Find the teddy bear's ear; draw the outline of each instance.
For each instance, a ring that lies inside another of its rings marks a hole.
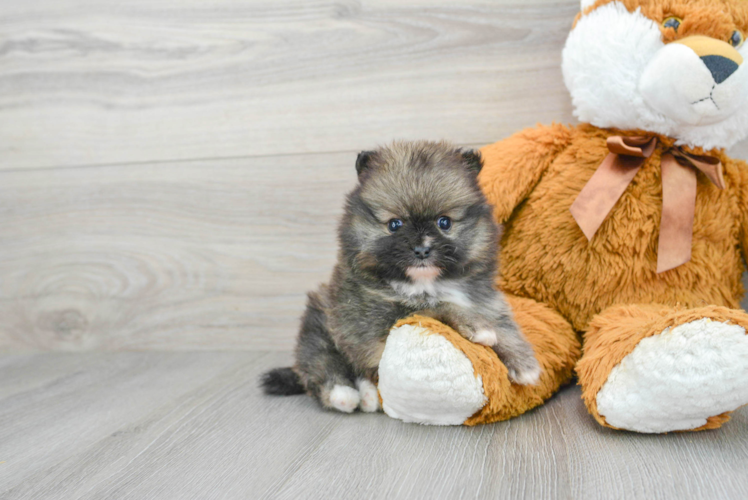
[[[370,163],[371,158],[375,155],[375,151],[363,151],[358,154],[356,162],[356,167],[357,175],[361,176],[363,172],[369,169]]]
[[[581,0],[581,10],[582,12],[587,8],[593,5],[596,1],[597,0]]]
[[[476,175],[480,172],[483,166],[483,160],[481,155],[479,151],[469,150],[461,153],[467,167],[471,171]]]

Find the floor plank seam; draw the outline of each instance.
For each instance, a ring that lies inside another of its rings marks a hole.
[[[218,162],[242,160],[252,160],[266,158],[289,158],[303,156],[316,156],[346,154],[354,155],[367,147],[373,147],[373,144],[362,144],[360,149],[300,152],[288,153],[276,153],[268,154],[207,157],[176,158],[170,159],[141,160],[130,162],[123,162],[101,163],[70,165],[46,165],[30,167],[22,167],[0,168],[0,174],[70,170],[100,168],[109,168],[133,166],[154,166],[158,165],[198,163],[205,162]],[[466,148],[481,148],[486,143],[468,143],[461,145]]]
[[[474,498],[479,498],[480,493],[485,477],[485,466],[488,455],[488,451],[495,435],[497,427],[496,425],[492,425],[492,430],[488,440],[485,445],[482,463],[481,464],[480,479],[476,491]]]
[[[567,477],[566,485],[568,489],[568,496],[565,498],[574,498],[573,495],[571,479],[571,470],[570,465],[572,462],[570,455],[566,430],[555,411],[550,411],[558,427],[564,446],[564,450],[566,453],[565,467],[566,479]],[[555,450],[553,453],[555,459]],[[564,390],[563,386],[560,390]]]
[[[271,486],[264,492],[262,498],[276,498],[272,495],[277,495],[283,488],[301,469],[311,458],[314,453],[321,448],[323,444],[327,441],[334,431],[341,423],[340,419],[337,419],[334,423],[334,425],[330,425],[329,430],[319,442],[310,450],[305,450],[304,457],[293,470],[277,487]]]
[[[92,491],[98,486],[115,476],[123,472],[141,456],[147,451],[163,436],[173,430],[178,431],[187,424],[195,408],[193,407],[188,412],[175,422],[164,429],[146,446],[125,464],[120,468],[111,474],[92,485],[91,488],[76,498],[75,500],[79,500]],[[226,372],[222,372],[194,389],[193,393],[198,392],[203,388],[211,384],[215,379],[227,376]],[[206,404],[201,411],[192,417],[198,417],[210,409],[210,404]],[[270,353],[265,353],[253,361],[258,362],[271,355]],[[232,370],[237,373],[246,367],[240,365]],[[208,399],[214,401],[224,393],[213,395]],[[180,405],[177,405],[170,413],[177,410]],[[119,428],[121,430],[132,423],[128,424]],[[189,400],[182,403],[184,405],[188,404]],[[107,437],[102,438],[107,440]]]

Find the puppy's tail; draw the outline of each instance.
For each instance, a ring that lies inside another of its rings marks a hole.
[[[305,390],[300,378],[289,366],[285,368],[277,368],[269,371],[261,376],[260,383],[264,393],[270,395],[279,395],[286,396],[290,395],[303,394]]]

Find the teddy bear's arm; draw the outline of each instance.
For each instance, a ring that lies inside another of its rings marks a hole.
[[[483,147],[480,151],[484,161],[484,166],[480,174],[479,181],[489,201],[495,208],[495,214],[499,222],[505,222],[516,208],[533,189],[543,174],[559,153],[569,146],[572,139],[572,130],[566,126],[555,124],[550,126],[541,126],[524,130],[496,143]]]
[[[730,165],[725,165],[727,172],[734,169],[737,173],[736,177],[739,183],[738,195],[738,199],[740,230],[739,234],[740,242],[741,252],[745,261],[748,262],[748,163],[742,160],[728,159]]]

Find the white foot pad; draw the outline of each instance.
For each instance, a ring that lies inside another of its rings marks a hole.
[[[330,393],[329,398],[331,406],[339,411],[347,413],[352,413],[358,406],[360,402],[360,396],[358,391],[352,387],[341,385],[335,385]]]
[[[404,325],[390,331],[379,367],[379,391],[382,397],[384,410],[387,415],[404,421],[436,425],[460,425],[484,406],[487,400],[483,392],[483,385],[480,377],[476,377],[470,360],[441,335],[429,334],[425,328],[409,325]]]
[[[360,398],[360,406],[362,411],[367,412],[375,412],[379,410],[379,395],[376,386],[370,381],[366,379],[359,379],[357,382]]]
[[[708,418],[737,408],[748,403],[748,337],[743,327],[715,321],[706,318],[665,330],[662,334],[646,338],[614,368],[597,396],[598,411],[611,426],[646,433],[655,433],[693,429],[703,426]]]

